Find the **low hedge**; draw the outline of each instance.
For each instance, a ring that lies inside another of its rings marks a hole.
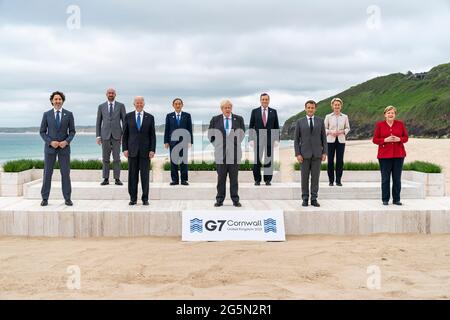
[[[194,161],[191,161],[188,165],[188,170],[191,171],[216,171],[216,166],[215,162],[206,162],[204,161],[200,163],[194,163]],[[239,166],[239,170],[242,171],[252,171],[253,169],[253,164],[248,160],[243,161]],[[163,164],[163,170],[166,171],[170,171],[170,162],[168,161]],[[274,162],[274,170],[277,171],[279,170],[280,166],[279,162]]]
[[[19,159],[20,160],[15,160],[9,161],[3,164],[3,168],[4,172],[20,172],[32,169],[44,169],[44,160]],[[102,170],[102,160],[85,160],[73,159],[70,165],[72,170]],[[121,170],[128,170],[128,161],[121,161]],[[59,164],[57,160],[54,168],[59,170]],[[152,162],[150,165],[150,169],[152,169]]]
[[[442,168],[438,165],[432,163],[421,161],[414,161],[416,162],[405,163],[402,170],[409,171],[415,171],[425,173],[442,173]],[[379,163],[371,162],[364,163],[346,162],[344,165],[344,170],[349,171],[379,171],[380,169]],[[294,163],[294,170],[300,170],[300,163]],[[321,170],[327,170],[327,163],[322,163]]]

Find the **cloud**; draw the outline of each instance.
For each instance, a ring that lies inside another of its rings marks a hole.
[[[445,41],[450,25],[448,18],[450,11],[448,1],[432,1],[425,6],[420,1],[379,1],[380,17],[378,28],[369,28],[366,22],[374,16],[366,10],[372,3],[365,1],[346,1],[344,7],[341,2],[323,1],[307,4],[295,1],[157,1],[149,3],[142,1],[125,2],[121,1],[77,1],[81,11],[81,29],[70,30],[66,27],[67,9],[72,1],[0,1],[0,39],[2,46],[0,53],[0,109],[2,113],[0,126],[38,126],[42,112],[50,107],[48,97],[52,90],[63,90],[67,95],[66,107],[75,112],[77,125],[94,125],[96,106],[103,101],[106,88],[113,86],[118,90],[118,100],[124,102],[131,111],[133,95],[144,95],[150,112],[154,114],[158,123],[162,122],[173,98],[178,96],[184,98],[186,111],[191,112],[196,122],[208,122],[211,116],[219,112],[219,103],[224,97],[234,100],[235,112],[248,118],[250,109],[258,106],[259,94],[266,91],[270,93],[272,104],[278,108],[282,122],[301,109],[305,100],[311,98],[320,100],[373,77],[394,72],[425,71],[435,65],[448,62],[449,42]],[[21,117],[25,111],[29,117]]]

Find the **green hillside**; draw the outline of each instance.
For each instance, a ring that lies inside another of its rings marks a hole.
[[[450,134],[450,63],[436,66],[428,72],[419,74],[414,74],[410,72],[406,74],[398,73],[373,79],[353,87],[343,92],[319,102],[317,114],[322,117],[331,112],[330,104],[333,97],[341,97],[344,102],[343,112],[349,116],[351,128],[350,139],[360,139],[372,137],[375,122],[383,119],[383,109],[389,105],[393,105],[398,109],[397,119],[403,120],[406,124],[409,134],[420,137],[442,137]],[[285,121],[282,131],[282,139],[293,139],[296,120],[306,115],[303,111]]]

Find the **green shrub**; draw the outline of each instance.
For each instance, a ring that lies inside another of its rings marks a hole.
[[[405,171],[415,171],[425,173],[442,173],[442,168],[438,165],[432,163],[420,161],[416,161],[414,162],[404,164],[403,169]],[[379,164],[374,162],[360,163],[348,162],[344,164],[344,170],[349,171],[379,171],[380,169]],[[300,170],[300,163],[294,163],[294,170]],[[327,170],[327,163],[321,163],[321,170]]]
[[[188,165],[188,170],[191,171],[214,171],[216,170],[216,166],[215,162],[207,162],[203,161],[202,163],[194,163],[194,161],[191,161]],[[248,160],[243,161],[239,166],[239,170],[242,171],[252,171],[253,169],[253,164]],[[166,171],[170,171],[170,162],[166,161],[163,165],[163,170]],[[274,165],[274,169],[275,171],[279,170],[280,166],[279,162],[275,162]]]
[[[44,160],[35,160],[21,159],[19,160],[14,160],[6,162],[3,166],[4,172],[20,172],[32,169],[44,169]],[[73,159],[70,165],[72,170],[102,170],[102,160],[85,160]],[[121,161],[121,170],[128,170],[128,161]],[[57,161],[54,168],[59,169],[60,167],[58,161]],[[152,168],[152,162],[150,165],[150,171]],[[110,165],[112,166],[112,161]]]
[[[420,161],[416,161],[411,163],[406,163],[404,166],[404,170],[416,171],[426,173],[440,173],[442,172],[442,168],[438,165],[432,163]]]
[[[9,161],[3,164],[3,168],[4,172],[20,172],[32,169],[34,166],[34,161],[32,160],[28,160],[25,159],[21,160],[17,160]]]

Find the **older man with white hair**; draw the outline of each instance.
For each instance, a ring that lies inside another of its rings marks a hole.
[[[245,136],[245,126],[243,117],[232,113],[233,103],[229,100],[223,100],[220,105],[222,114],[215,116],[211,119],[208,134],[210,142],[214,145],[215,153],[216,168],[218,176],[216,201],[215,206],[222,207],[226,194],[226,180],[228,174],[230,179],[230,192],[231,198],[235,207],[242,207],[239,201],[238,188],[238,178],[239,164],[241,163],[242,153],[241,144]]]
[[[156,146],[155,123],[153,115],[144,111],[145,102],[143,96],[137,96],[134,100],[135,111],[131,112],[126,115],[124,126],[124,130],[122,142],[122,148],[124,156],[128,159],[128,189],[130,197],[129,205],[137,205],[137,200],[139,175],[140,175],[142,188],[142,199],[143,205],[149,205],[149,178],[150,160],[154,157]]]

